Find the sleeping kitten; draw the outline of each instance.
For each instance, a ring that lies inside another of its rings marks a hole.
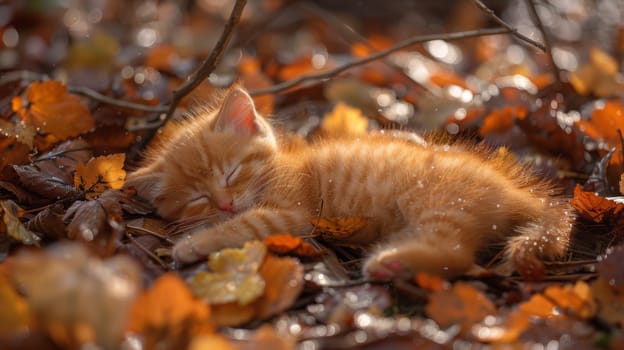
[[[134,186],[139,194],[153,203],[161,217],[194,227],[193,231],[174,244],[173,253],[174,260],[184,263],[192,262],[222,248],[239,246],[247,240],[262,239],[271,234],[285,232],[304,234],[311,231],[310,219],[318,217],[364,216],[369,218],[367,226],[349,238],[347,243],[373,245],[362,268],[368,278],[384,280],[421,271],[447,277],[460,275],[473,267],[477,250],[491,243],[505,243],[505,258],[499,270],[507,272],[515,270],[529,277],[539,277],[543,270],[542,260],[562,258],[568,246],[572,219],[567,202],[550,196],[551,187],[529,174],[530,170],[501,157],[468,150],[455,146],[425,146],[404,138],[379,135],[326,139],[308,146],[283,147],[267,121],[257,114],[249,95],[238,87],[227,92],[219,110],[203,112],[185,123],[177,135],[150,151],[144,166],[129,176],[126,186]]]

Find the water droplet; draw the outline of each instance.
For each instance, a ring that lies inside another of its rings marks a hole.
[[[497,203],[496,206],[496,208],[500,208],[501,207],[499,203]]]
[[[328,181],[329,183],[333,183],[333,179],[329,179]]]
[[[492,225],[492,230],[497,230],[497,225],[493,224],[495,225]]]
[[[453,250],[459,250],[461,248],[461,244],[456,244],[453,248]]]
[[[297,205],[300,206],[301,206],[302,203],[301,202],[297,202]]]

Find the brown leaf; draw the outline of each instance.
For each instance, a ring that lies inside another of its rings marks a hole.
[[[126,173],[123,169],[126,154],[120,153],[107,156],[102,156],[90,159],[86,164],[82,163],[78,163],[74,177],[74,186],[78,189],[85,193],[87,199],[91,199],[95,198],[108,189],[118,189],[122,188],[125,179]]]
[[[497,311],[495,305],[481,292],[473,287],[469,284],[462,282],[456,282],[451,289],[438,291],[431,294],[429,302],[425,309],[426,313],[442,327],[448,327],[454,324],[460,325],[464,333],[469,332],[472,326],[489,315],[494,315]]]
[[[302,238],[293,236],[289,233],[282,234],[273,234],[268,236],[264,239],[264,243],[269,251],[278,254],[286,254],[291,253],[300,246],[303,242]]]
[[[213,333],[213,328],[210,318],[210,306],[193,297],[191,292],[184,282],[176,275],[172,273],[167,273],[158,278],[149,290],[143,293],[132,305],[127,330],[131,332],[139,333],[145,338],[145,349],[185,349],[189,342],[194,336]]]
[[[67,234],[68,238],[81,240],[87,242],[92,242],[98,252],[103,256],[107,256],[114,252],[116,242],[123,231],[121,205],[116,201],[113,193],[107,194],[114,191],[107,191],[98,198],[90,201],[76,201],[69,207],[62,220],[67,224]]]
[[[18,285],[38,323],[58,345],[64,348],[77,349],[86,344],[96,344],[100,347],[111,349],[118,348],[127,317],[128,308],[138,291],[141,281],[140,268],[130,259],[123,256],[117,256],[104,261],[89,256],[84,246],[74,242],[66,242],[49,247],[44,251],[23,251],[18,254],[9,269],[12,280]]]
[[[365,227],[368,222],[368,218],[364,217],[337,217],[333,218],[313,218],[310,223],[325,236],[324,237],[332,239],[340,240],[351,236],[361,229]]]
[[[35,193],[42,197],[52,200],[57,200],[69,198],[76,198],[80,196],[80,192],[75,189],[72,185],[63,181],[62,179],[41,171],[36,165],[22,165],[18,166],[14,166],[13,169],[17,174],[22,185],[31,192]]]
[[[25,98],[20,96],[14,97],[12,101],[12,108],[26,124],[42,130],[53,135],[62,140],[76,136],[93,128],[95,125],[94,121],[88,109],[82,105],[80,99],[77,95],[69,94],[65,86],[58,81],[33,82],[27,90]]]
[[[437,276],[428,274],[423,272],[419,272],[414,276],[414,281],[422,288],[426,290],[435,292],[443,290],[448,289],[450,285],[449,282]]]
[[[624,105],[618,100],[610,100],[605,102],[603,107],[594,109],[589,120],[582,120],[577,123],[578,128],[588,136],[598,140],[605,140],[612,147],[620,147],[620,138],[617,130],[624,130]]]
[[[36,216],[27,222],[26,227],[27,229],[38,233],[45,239],[59,240],[66,237],[66,227],[63,220],[65,212],[63,205],[59,203],[55,203],[55,204],[48,206],[43,210],[39,212]]]
[[[296,260],[292,258],[282,257],[275,257],[271,255],[267,255],[260,269],[260,273],[266,284],[263,295],[257,302],[257,316],[261,319],[265,319],[279,313],[292,306],[303,289],[303,266]]]
[[[570,201],[571,204],[581,217],[599,223],[607,220],[618,219],[622,216],[624,208],[624,204],[618,203],[600,196],[598,196],[591,192],[584,192],[579,184],[577,184],[574,190],[574,197]]]
[[[14,137],[6,137],[0,134],[0,170],[1,170],[8,166],[12,166],[18,164],[23,164],[29,160],[28,155],[29,157],[30,150],[28,146],[20,142]]]
[[[624,245],[620,244],[615,246],[609,247],[606,252],[605,256],[599,257],[597,265],[597,271],[600,277],[608,281],[611,286],[619,289],[624,293]]]
[[[0,133],[6,137],[15,138],[15,140],[26,145],[31,149],[34,147],[34,138],[37,132],[34,127],[21,123],[14,124],[8,121],[0,119]]]
[[[70,185],[73,184],[74,174],[78,163],[82,163],[86,162],[93,156],[89,145],[83,139],[79,138],[66,141],[56,146],[49,151],[36,158],[34,162],[39,170],[44,173],[62,180],[65,183]]]

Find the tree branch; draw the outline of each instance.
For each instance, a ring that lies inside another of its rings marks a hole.
[[[173,115],[180,101],[188,94],[200,84],[213,72],[224,53],[233,34],[234,29],[239,21],[243,10],[248,0],[236,0],[235,4],[225,25],[222,34],[208,58],[202,62],[201,66],[192,74],[182,86],[174,90],[172,98],[164,118],[152,129],[144,135],[139,145],[135,149],[140,150],[144,148],[154,136],[160,127],[164,125]]]
[[[521,33],[515,28],[510,25],[495,14],[494,11],[489,8],[480,0],[473,0],[476,6],[483,11],[488,15],[496,22],[500,25],[508,29],[512,35],[520,40],[525,42],[539,49],[544,52],[547,52],[547,48],[543,44],[536,41],[528,37]]]
[[[351,68],[362,65],[367,63],[387,56],[395,52],[415,44],[435,40],[456,40],[474,37],[509,33],[510,31],[507,27],[494,28],[466,31],[418,36],[407,39],[388,49],[374,53],[361,59],[355,60],[329,70],[314,74],[303,75],[295,79],[277,84],[269,88],[250,91],[250,96],[256,96],[279,92],[290,88],[310,80],[320,80],[329,78]]]
[[[157,113],[163,113],[167,111],[167,106],[152,106],[134,103],[128,101],[120,100],[106,96],[94,90],[85,87],[79,86],[67,86],[68,91],[73,93],[78,94],[89,97],[100,102],[120,107],[123,107],[146,112]]]
[[[546,31],[542,21],[537,11],[534,0],[525,0],[530,13],[535,24],[536,24],[542,35],[544,43],[546,47],[546,52],[548,56],[550,64],[555,80],[558,85],[561,85],[562,82],[560,74],[560,70],[556,64],[554,60],[553,53],[553,47],[552,42],[549,35]]]

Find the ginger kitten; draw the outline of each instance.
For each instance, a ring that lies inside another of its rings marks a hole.
[[[281,147],[272,126],[256,113],[251,97],[239,87],[228,91],[217,111],[204,111],[184,124],[177,135],[150,151],[144,166],[129,176],[126,186],[134,186],[139,194],[153,203],[162,217],[194,228],[173,247],[174,260],[184,263],[192,262],[222,248],[239,246],[247,240],[262,239],[271,234],[285,232],[304,234],[311,231],[310,220],[315,217],[364,216],[369,218],[367,226],[349,238],[348,243],[373,245],[363,266],[364,275],[374,279],[388,279],[421,271],[448,277],[460,275],[473,267],[477,250],[490,243],[504,243],[506,256],[499,269],[506,272],[516,270],[528,277],[539,277],[543,270],[543,260],[559,259],[565,254],[569,241],[572,217],[567,201],[551,196],[550,186],[529,174],[529,170],[502,157],[467,150],[454,146],[424,146],[404,138],[379,135],[327,139],[307,146]]]

